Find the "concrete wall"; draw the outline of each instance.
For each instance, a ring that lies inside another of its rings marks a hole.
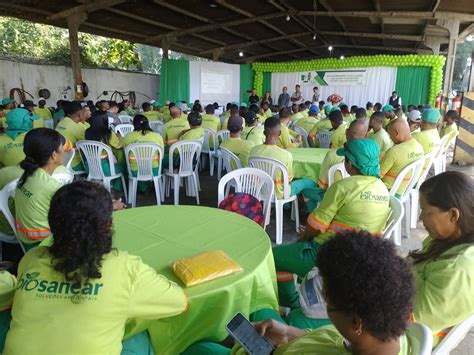
[[[47,100],[47,106],[55,106],[57,99],[63,99],[64,94],[70,101],[74,96],[73,90],[66,90],[67,87],[73,88],[73,79],[72,72],[70,67],[55,65],[31,64],[8,60],[0,59],[0,98],[8,97],[10,89],[15,88],[22,88],[34,96],[35,104],[39,98],[38,91],[43,88],[47,88],[51,93],[51,98]],[[87,100],[92,100],[95,102],[100,95],[100,99],[109,99],[113,91],[135,91],[137,98],[137,105],[141,105],[141,103],[150,99],[140,93],[147,95],[155,100],[159,89],[159,75],[111,70],[99,69],[83,69],[83,79],[87,84],[90,90]],[[104,90],[110,93],[106,96],[101,95]]]

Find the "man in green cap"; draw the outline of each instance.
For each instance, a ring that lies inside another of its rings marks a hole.
[[[422,115],[421,126],[420,124],[421,132],[413,133],[413,137],[423,146],[424,154],[427,154],[439,149],[440,143],[440,137],[437,128],[440,117],[440,113],[438,109],[432,109],[432,108],[424,111]]]
[[[382,108],[382,112],[383,112],[385,117],[384,122],[384,128],[386,128],[392,120],[397,118],[397,117],[394,112],[394,107],[391,105],[387,105]]]
[[[293,274],[303,277],[314,267],[319,249],[321,245],[338,233],[360,229],[365,230],[376,236],[381,236],[388,217],[390,195],[385,185],[380,179],[379,155],[380,151],[377,144],[372,139],[354,139],[347,142],[344,147],[338,150],[337,154],[345,157],[345,167],[350,176],[344,179],[337,181],[327,190],[321,203],[308,217],[306,228],[302,236],[302,240],[296,243],[273,247],[273,253],[276,267],[280,305],[292,307],[298,306],[298,297],[295,286]]]
[[[4,98],[1,103],[3,107],[3,109],[1,113],[0,114],[0,123],[3,128],[6,128],[7,124],[6,119],[7,114],[16,107],[16,103],[15,100]]]
[[[25,157],[23,150],[23,143],[25,134],[33,128],[33,121],[39,119],[39,116],[31,114],[28,110],[21,108],[16,108],[8,112],[7,117],[7,127],[4,134],[0,135],[0,167],[7,166],[18,165]]]

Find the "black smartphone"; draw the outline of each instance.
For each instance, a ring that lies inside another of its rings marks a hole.
[[[226,328],[229,333],[249,354],[254,355],[269,355],[274,351],[274,347],[268,340],[261,336],[255,328],[241,313],[237,313],[233,318],[226,326]]]

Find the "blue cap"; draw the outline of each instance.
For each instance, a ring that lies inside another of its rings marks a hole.
[[[309,112],[312,113],[318,113],[319,111],[319,106],[317,105],[311,105],[309,109]]]

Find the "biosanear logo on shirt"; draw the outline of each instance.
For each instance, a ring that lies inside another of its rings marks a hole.
[[[20,291],[35,293],[35,296],[39,298],[60,299],[69,299],[74,303],[78,303],[84,301],[92,301],[97,299],[103,286],[103,283],[96,283],[86,282],[83,284],[64,281],[61,282],[42,279],[41,280],[39,272],[32,272],[30,273],[22,274],[18,282],[17,290]]]

